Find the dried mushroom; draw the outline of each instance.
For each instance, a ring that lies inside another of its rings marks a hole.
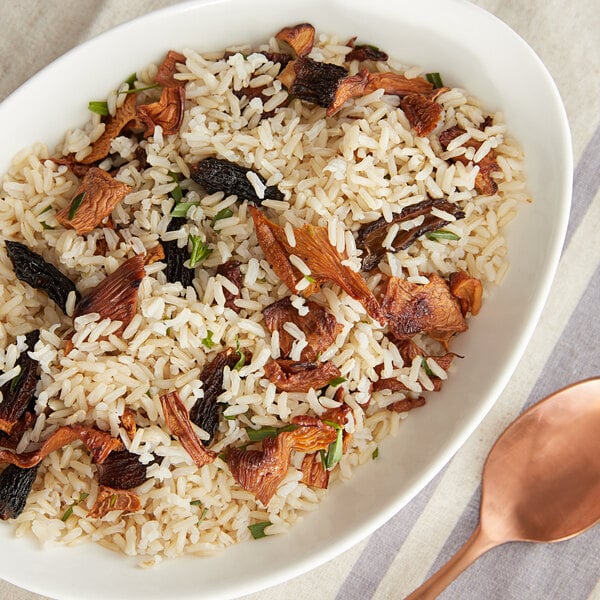
[[[223,286],[223,293],[225,297],[225,306],[238,313],[242,309],[235,304],[235,300],[240,297],[242,284],[242,274],[240,268],[241,263],[236,260],[229,260],[217,267],[217,273],[227,279],[237,287],[238,292],[234,294],[232,291]]]
[[[188,453],[197,466],[201,467],[214,461],[216,457],[215,453],[206,449],[198,437],[194,429],[188,413],[177,392],[171,392],[159,397],[162,407],[166,424],[172,435],[177,436],[182,446]]]
[[[123,514],[136,512],[141,509],[141,502],[137,494],[129,490],[117,489],[102,485],[99,488],[96,501],[88,513],[88,516],[92,518],[101,518],[113,510],[122,511]]]
[[[312,452],[327,448],[336,438],[337,434],[335,428],[314,417],[306,416],[293,417],[292,423],[298,427],[292,431],[285,431],[280,433],[275,437],[269,437],[262,441],[262,450],[243,450],[239,448],[229,448],[226,459],[229,467],[234,478],[242,488],[254,494],[263,505],[267,506],[289,469],[291,451]]]
[[[382,310],[386,317],[390,334],[399,339],[412,337],[418,333],[425,332],[431,337],[447,345],[452,335],[467,330],[467,325],[463,317],[458,299],[453,295],[444,279],[435,274],[426,274],[429,280],[427,284],[417,284],[395,277],[389,278],[384,296],[381,304]]]
[[[277,39],[288,44],[296,54],[299,57],[305,56],[310,53],[313,47],[315,35],[315,29],[310,23],[303,23],[301,24],[284,28],[275,35]]]
[[[114,334],[121,334],[134,316],[137,310],[137,296],[140,283],[145,275],[144,262],[144,256],[138,255],[127,260],[82,298],[75,307],[74,318],[89,313],[98,313],[103,320],[107,318],[113,321],[121,321],[121,326]]]
[[[140,463],[138,455],[132,453],[126,450],[112,452],[102,464],[97,465],[98,475],[98,480],[101,485],[121,489],[129,489],[141,485],[146,479],[146,466]]]
[[[432,91],[433,85],[425,79],[418,77],[409,79],[402,75],[390,72],[382,72],[380,73],[370,73],[369,80],[365,93],[370,93],[379,89],[383,89],[387,95],[396,95],[402,97],[411,94],[427,94]]]
[[[177,63],[185,64],[187,58],[182,54],[173,50],[169,50],[162,62],[154,79],[156,83],[166,88],[180,86],[184,83],[173,76],[177,73]]]
[[[80,161],[81,164],[88,165],[99,161],[107,157],[110,151],[112,140],[117,137],[128,124],[137,119],[136,106],[136,94],[128,94],[124,102],[116,111],[114,117],[109,117],[106,122],[104,133],[92,144],[91,151],[87,156]]]
[[[355,60],[360,62],[369,60],[374,61],[387,61],[389,57],[387,53],[373,45],[363,44],[355,44],[355,38],[353,38],[346,44],[352,48],[351,52],[346,55],[345,60],[348,62]]]
[[[226,160],[212,157],[203,159],[190,167],[191,177],[195,182],[200,184],[208,193],[212,194],[221,191],[227,196],[236,195],[239,200],[247,200],[259,205],[266,199],[283,200],[284,196],[276,186],[267,186],[264,178],[258,173],[251,169]]]
[[[33,410],[34,396],[39,377],[37,361],[29,357],[29,351],[33,351],[40,334],[39,329],[26,334],[26,340],[27,349],[22,352],[17,360],[16,365],[20,367],[19,374],[0,388],[2,399],[0,403],[0,430],[10,435],[27,410]]]
[[[133,440],[137,430],[137,426],[136,422],[135,413],[131,408],[125,408],[124,411],[119,420],[121,425],[125,431],[129,439]]]
[[[449,285],[451,293],[459,299],[463,316],[470,312],[474,316],[478,314],[481,308],[482,303],[483,287],[481,281],[477,278],[473,277],[462,271],[458,271],[449,275]]]
[[[165,274],[167,281],[171,283],[180,282],[184,288],[192,285],[195,273],[195,269],[186,267],[184,263],[190,259],[187,243],[180,247],[177,240],[171,240],[162,242],[166,263]],[[182,217],[176,217],[171,219],[167,231],[175,231],[181,228],[186,223],[186,219]]]
[[[403,412],[407,412],[415,408],[423,406],[427,403],[423,396],[418,396],[416,397],[408,397],[397,401],[388,406],[388,410],[401,413]]]
[[[39,464],[42,460],[52,452],[74,441],[79,440],[83,442],[97,464],[104,462],[111,452],[123,448],[121,441],[107,433],[92,427],[77,425],[70,425],[61,427],[48,437],[37,450],[18,454],[6,448],[0,448],[0,463],[9,463],[27,469]]]
[[[91,167],[85,175],[81,184],[77,189],[70,204],[56,214],[56,218],[64,227],[75,229],[78,234],[82,235],[90,232],[104,220],[131,190],[131,187],[114,179],[109,173],[97,167]]]
[[[278,330],[279,338],[279,344],[282,356],[287,357],[291,351],[295,339],[284,327],[286,323],[293,323],[305,334],[307,345],[301,352],[300,361],[315,361],[318,355],[327,349],[335,340],[343,328],[331,313],[321,305],[312,301],[307,301],[303,304],[309,311],[304,315],[300,315],[297,309],[293,306],[290,298],[286,297],[271,304],[263,309],[265,324],[271,333]]]
[[[284,359],[270,360],[264,367],[265,377],[275,384],[278,391],[297,392],[307,392],[311,389],[319,389],[326,386],[341,375],[340,371],[332,362],[328,361],[319,363],[296,361]]]
[[[498,189],[497,183],[492,176],[492,173],[501,170],[496,160],[496,155],[494,149],[489,149],[491,150],[476,164],[480,167],[475,179],[475,189],[479,194],[488,195],[492,195],[496,193]],[[452,140],[467,132],[458,126],[454,126],[441,132],[439,138],[439,142],[443,149],[447,149],[447,147]],[[483,142],[477,140],[471,139],[462,144],[465,147],[469,147],[478,150]],[[452,162],[460,162],[468,166],[470,161],[464,154],[448,159]]]
[[[329,471],[325,469],[320,453],[311,453],[304,456],[300,469],[302,473],[301,483],[321,489],[327,489],[329,481]]]
[[[209,434],[209,438],[205,443],[209,445],[218,428],[221,407],[217,401],[217,397],[223,392],[223,384],[224,376],[223,372],[226,366],[233,368],[238,362],[241,356],[232,348],[228,348],[217,354],[213,360],[205,365],[199,377],[203,384],[203,389],[204,393],[203,397],[198,399],[190,411],[190,418],[193,423],[204,430]]]
[[[428,199],[417,204],[406,207],[398,213],[394,213],[392,220],[388,222],[383,216],[375,221],[362,225],[357,234],[357,247],[363,250],[362,267],[364,271],[370,271],[376,267],[387,252],[392,249],[382,246],[391,226],[395,223],[401,223],[415,219],[420,216],[424,217],[422,223],[407,230],[400,229],[392,241],[391,246],[395,252],[408,248],[415,240],[429,232],[436,231],[449,222],[430,213],[435,208],[451,214],[457,219],[463,219],[465,214],[458,205],[448,202],[443,199]]]
[[[418,136],[426,136],[434,130],[440,119],[443,110],[441,105],[422,94],[408,94],[401,99],[400,106],[404,112],[411,126]]]
[[[5,520],[16,518],[21,514],[25,507],[26,501],[37,475],[38,467],[24,468],[11,464],[4,469],[0,475],[0,519]]]
[[[8,256],[11,260],[17,278],[35,288],[44,291],[65,313],[68,296],[73,291],[78,299],[79,295],[74,283],[54,266],[46,261],[39,255],[21,243],[7,240],[5,243]]]
[[[185,88],[181,86],[163,88],[159,101],[153,103],[141,105],[137,107],[137,116],[145,129],[144,136],[148,137],[154,134],[155,127],[160,126],[164,135],[170,135],[178,132],[182,124],[185,107]]]
[[[253,219],[259,243],[267,258],[276,272],[292,292],[307,296],[317,291],[322,283],[329,281],[339,286],[350,296],[362,304],[369,315],[377,321],[382,321],[383,317],[378,302],[359,274],[341,263],[346,257],[339,254],[329,241],[329,236],[326,228],[306,224],[300,228],[294,228],[295,246],[290,246],[283,228],[270,221],[255,207],[250,207],[250,213]],[[300,258],[310,270],[310,278],[315,282],[299,292],[296,287],[296,282],[301,278],[295,276],[297,269],[291,265],[288,257],[292,254]]]

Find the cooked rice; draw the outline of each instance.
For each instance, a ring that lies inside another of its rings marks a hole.
[[[37,420],[18,446],[21,451],[67,422],[93,424],[115,435],[148,466],[148,479],[139,489],[143,510],[123,517],[114,510],[101,520],[86,517],[99,491],[91,458],[81,445],[73,444],[49,455],[43,462],[25,510],[16,521],[16,535],[32,534],[40,541],[73,545],[92,540],[119,552],[142,557],[144,566],[183,554],[208,555],[250,538],[249,523],[270,520],[269,534],[284,533],[305,511],[315,509],[324,493],[300,483],[299,456],[294,457],[287,476],[266,509],[236,484],[221,457],[198,470],[178,441],[166,432],[158,395],[177,389],[188,410],[203,393],[200,371],[217,352],[227,346],[249,351],[253,357],[238,371],[225,369],[225,390],[219,397],[226,411],[211,449],[217,451],[247,442],[246,428],[278,425],[299,414],[317,414],[337,405],[330,387],[327,396],[280,392],[262,374],[267,360],[279,357],[278,334],[270,334],[264,324],[261,308],[289,294],[261,252],[246,205],[220,193],[202,197],[189,175],[189,165],[214,154],[253,168],[285,193],[285,202],[265,200],[271,218],[284,226],[290,246],[296,245],[292,228],[307,223],[327,227],[330,243],[348,254],[348,264],[358,271],[361,261],[351,232],[383,215],[386,219],[429,195],[460,203],[467,216],[459,221],[440,211],[459,240],[419,240],[407,250],[386,255],[380,271],[424,283],[423,271],[446,276],[459,268],[483,280],[486,295],[490,283],[502,281],[508,267],[506,242],[502,231],[528,196],[524,182],[522,152],[506,134],[501,113],[493,114],[493,125],[481,131],[484,113],[479,103],[460,89],[452,89],[438,98],[444,109],[442,121],[430,138],[417,138],[394,98],[379,90],[349,103],[333,118],[326,118],[324,109],[294,99],[286,106],[288,95],[275,79],[279,66],[246,48],[224,60],[186,49],[187,64],[177,77],[186,81],[187,107],[180,135],[164,135],[158,126],[153,137],[139,143],[146,150],[149,166],[143,171],[132,161],[137,143],[122,136],[112,142],[113,157],[103,161],[103,169],[120,167],[116,178],[135,190],[111,214],[123,240],[107,227],[84,237],[58,225],[54,214],[69,203],[77,184],[76,177],[47,158],[57,155],[40,143],[18,154],[3,179],[0,226],[5,238],[20,240],[55,264],[86,293],[127,258],[170,239],[185,244],[189,234],[200,235],[214,250],[197,271],[193,289],[166,282],[162,262],[149,266],[139,289],[139,311],[120,336],[114,335],[119,325],[90,314],[77,318],[74,324],[43,294],[16,279],[3,246],[0,250],[0,355],[0,385],[15,376],[15,363],[28,331],[41,328],[41,339],[32,355],[40,362],[42,371],[36,408]],[[370,461],[379,441],[396,433],[404,416],[384,408],[409,393],[377,392],[368,404],[370,383],[379,377],[396,377],[417,395],[434,387],[419,358],[407,365],[379,325],[367,317],[362,306],[336,287],[326,286],[313,299],[328,307],[343,329],[321,360],[332,360],[347,380],[345,400],[354,410],[346,429],[353,433],[348,451],[332,474],[330,486],[350,477],[357,466]],[[479,167],[446,161],[463,153],[478,161],[494,147],[498,157],[498,194],[479,197],[473,186]],[[68,132],[56,153],[84,158],[105,127],[94,114],[86,125]],[[202,204],[189,210],[183,230],[166,232],[174,202],[168,195],[174,186],[170,172],[181,172],[185,200]],[[214,272],[218,265],[231,258],[240,260],[243,277],[238,314],[225,307],[225,291],[237,292],[236,286]],[[334,37],[321,35],[311,56],[341,65],[348,48]],[[118,421],[127,406],[137,411],[139,428],[131,441]],[[265,103],[258,97],[244,106],[232,92],[247,86],[265,86]],[[458,124],[467,131],[442,151],[436,133]],[[292,358],[299,358],[306,341],[297,326],[284,327],[295,338]],[[139,88],[150,85],[158,67],[154,64],[140,72]],[[209,220],[225,207],[234,213],[212,229]],[[111,115],[126,96],[112,92],[107,97]],[[64,356],[65,336],[74,326],[74,351]],[[426,362],[434,375],[445,380],[447,374],[432,358]],[[302,297],[292,295],[292,304],[302,315],[309,311]],[[265,187],[257,177],[248,177],[260,198]],[[375,271],[365,279],[372,290],[382,277]],[[106,240],[108,254],[95,256],[98,241]],[[291,262],[309,276],[310,269],[294,255]],[[483,142],[477,151],[463,145],[471,138]],[[215,346],[209,350],[202,342],[210,330]],[[413,78],[423,72],[419,67],[402,68]],[[68,299],[67,312],[72,315],[75,298]],[[71,517],[60,520],[69,506],[74,506]],[[378,63],[373,69],[386,70],[390,66]],[[76,505],[81,492],[90,496]],[[298,287],[310,284],[304,277]]]

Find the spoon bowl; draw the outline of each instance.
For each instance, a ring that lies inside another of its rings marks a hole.
[[[552,542],[567,539],[585,531],[600,521],[600,388],[600,377],[576,383],[562,389],[542,400],[526,411],[507,428],[493,446],[484,465],[479,525],[471,537],[450,561],[406,599],[411,600],[436,598],[463,570],[489,549],[509,541]]]

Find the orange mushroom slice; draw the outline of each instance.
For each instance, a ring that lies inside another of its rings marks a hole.
[[[166,88],[169,87],[175,87],[184,85],[185,82],[177,79],[173,76],[177,73],[177,63],[185,64],[187,58],[182,54],[173,50],[169,50],[162,62],[154,79],[156,83]]]
[[[314,27],[308,23],[303,23],[293,26],[284,28],[277,33],[275,38],[288,44],[296,54],[299,57],[303,57],[310,53],[314,45],[315,31]]]
[[[185,106],[185,90],[183,86],[164,87],[159,101],[149,104],[141,105],[137,107],[137,115],[145,129],[144,137],[148,137],[154,134],[155,127],[160,126],[164,135],[170,135],[178,132],[183,121]]]
[[[477,278],[469,275],[463,271],[460,271],[450,274],[449,279],[450,292],[458,298],[460,303],[463,316],[470,312],[473,315],[477,315],[481,308],[482,303],[483,287],[481,281]]]
[[[89,511],[87,516],[93,518],[101,518],[105,516],[110,512],[114,510],[120,511],[124,514],[136,512],[141,509],[141,502],[139,496],[131,490],[117,489],[101,485],[99,488],[97,497],[93,507]]]
[[[56,218],[64,227],[74,229],[80,235],[88,233],[98,226],[131,191],[131,187],[117,180],[104,170],[97,167],[92,167],[87,171],[70,204],[56,214]]]

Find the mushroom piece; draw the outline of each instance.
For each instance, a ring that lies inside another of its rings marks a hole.
[[[148,137],[154,134],[155,127],[160,126],[164,135],[170,135],[178,132],[183,121],[185,106],[185,88],[181,86],[164,87],[159,101],[153,103],[141,105],[137,107],[137,115],[145,130],[144,136]]]
[[[136,512],[141,509],[141,502],[137,494],[129,490],[115,489],[108,486],[100,485],[96,501],[88,513],[88,517],[95,518],[101,518],[110,512],[114,510],[122,511],[123,514]]]
[[[305,334],[307,345],[302,351],[300,361],[315,361],[318,355],[327,349],[335,340],[343,328],[326,308],[314,301],[305,301],[304,305],[309,311],[302,317],[288,296],[269,305],[263,309],[264,323],[271,333],[278,330],[280,350],[283,356],[287,357],[292,349],[295,338],[285,329],[285,323],[293,323]]]
[[[5,520],[16,518],[21,514],[25,507],[27,498],[31,490],[37,476],[38,466],[34,466],[30,468],[23,468],[10,464],[4,469],[0,475],[0,519]]]
[[[426,284],[417,284],[395,277],[389,278],[381,306],[383,312],[387,319],[388,327],[391,334],[399,339],[412,337],[418,333],[425,332],[431,337],[447,346],[450,339],[454,334],[464,332],[467,328],[458,299],[453,295],[444,279],[434,273],[426,275],[430,282]]]
[[[278,391],[297,392],[307,392],[311,389],[319,389],[324,387],[341,375],[340,370],[330,361],[320,363],[296,361],[281,359],[269,361],[264,368],[265,377],[275,384]]]
[[[441,105],[424,95],[412,93],[403,97],[400,102],[400,107],[404,112],[411,126],[418,136],[428,136],[435,128],[439,120],[443,110]]]
[[[448,202],[443,199],[433,199],[429,198],[419,203],[404,208],[398,213],[394,213],[390,222],[382,217],[372,222],[362,225],[358,231],[356,241],[357,247],[363,250],[362,269],[369,272],[375,268],[390,249],[382,245],[387,235],[390,227],[395,223],[401,223],[415,219],[420,216],[424,216],[423,222],[407,230],[400,229],[392,241],[391,246],[396,252],[407,248],[417,239],[425,234],[439,229],[449,222],[430,213],[435,208],[451,214],[457,219],[463,219],[465,214],[458,205]]]
[[[310,53],[313,47],[315,35],[315,29],[310,23],[303,23],[294,26],[282,28],[275,36],[277,39],[288,44],[296,54],[299,57],[305,56]]]
[[[140,485],[147,479],[146,470],[146,466],[139,461],[139,456],[126,450],[112,452],[102,464],[97,465],[98,475],[98,480],[101,485],[121,489],[129,489]]]
[[[39,362],[29,357],[29,351],[33,351],[35,345],[39,339],[40,334],[39,329],[26,334],[27,349],[22,352],[17,360],[16,365],[20,367],[19,374],[0,388],[2,399],[0,403],[0,430],[11,435],[27,409],[32,412],[35,391],[39,377],[38,368]]]
[[[70,205],[66,206],[56,214],[56,218],[64,227],[75,229],[78,234],[82,235],[90,232],[104,220],[131,190],[130,186],[118,181],[105,171],[97,167],[93,167],[88,170],[83,179],[81,185],[77,188]]]
[[[454,273],[450,274],[449,279],[450,292],[458,298],[460,303],[463,317],[469,312],[474,316],[478,314],[481,308],[483,291],[482,283],[478,278],[470,276],[462,270]]]
[[[173,87],[182,86],[184,82],[175,78],[174,76],[177,72],[177,63],[186,64],[186,57],[182,54],[173,50],[169,50],[162,62],[154,79],[156,83],[164,87]]]
[[[234,284],[238,290],[235,294],[223,285],[223,292],[225,299],[225,307],[232,309],[234,312],[239,313],[241,308],[235,304],[235,300],[241,295],[242,281],[242,274],[240,268],[241,263],[236,260],[229,260],[217,267],[216,273],[224,277]]]
[[[292,423],[298,427],[292,431],[285,431],[280,433],[275,437],[269,437],[262,441],[262,450],[244,450],[240,448],[230,448],[227,453],[226,460],[234,478],[242,488],[254,494],[263,505],[267,506],[289,469],[291,451],[296,450],[308,453],[327,448],[336,438],[337,433],[335,428],[324,423],[318,418],[305,415],[292,418]]]
[[[171,392],[160,397],[160,399],[166,424],[169,430],[173,435],[177,436],[182,446],[188,453],[196,465],[200,467],[213,462],[216,457],[215,453],[205,448],[195,432],[188,413],[177,392]]]
[[[144,255],[138,255],[129,259],[119,266],[113,273],[108,276],[79,301],[75,308],[74,318],[90,313],[98,313],[102,319],[116,320],[121,321],[121,327],[114,333],[120,335],[131,321],[137,310],[137,297],[139,285],[145,275],[144,260]]]

